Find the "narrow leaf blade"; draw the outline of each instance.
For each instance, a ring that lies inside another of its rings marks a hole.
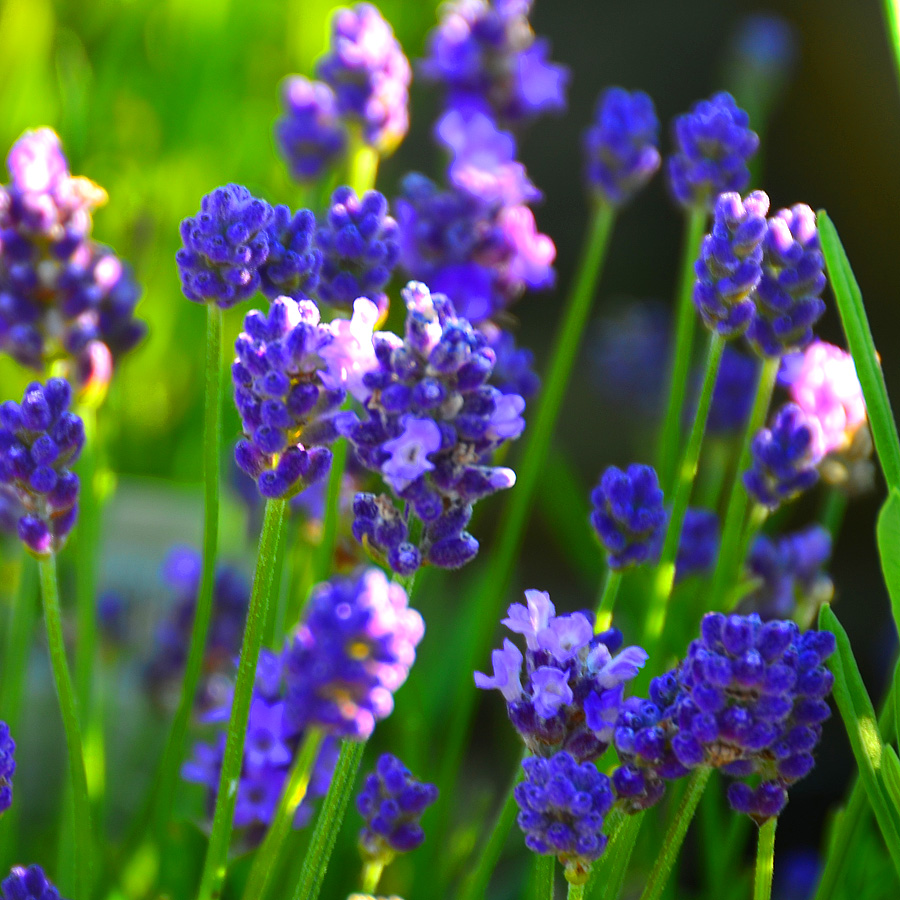
[[[882,571],[889,594],[895,625],[900,633],[900,490],[892,488],[887,499],[883,505],[878,517],[876,533]]]

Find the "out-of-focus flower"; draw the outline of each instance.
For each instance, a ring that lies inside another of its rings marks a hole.
[[[11,806],[13,797],[12,786],[12,780],[16,769],[15,754],[16,745],[10,734],[8,725],[0,720],[0,816]]]

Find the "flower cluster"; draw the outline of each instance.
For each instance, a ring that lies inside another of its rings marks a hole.
[[[659,126],[652,99],[641,91],[629,92],[621,88],[610,88],[603,93],[597,103],[594,121],[584,134],[584,146],[587,182],[591,192],[607,203],[616,206],[626,203],[646,184],[659,168],[661,160],[657,147]]]
[[[317,296],[322,303],[350,306],[358,297],[366,297],[376,303],[381,313],[386,312],[388,301],[383,291],[401,254],[397,222],[388,214],[388,205],[384,196],[376,191],[368,191],[360,199],[351,188],[344,186],[334,192],[325,222],[317,231],[316,242],[322,256],[322,261]]]
[[[789,403],[784,405],[778,412],[770,428],[763,428],[754,436],[751,447],[752,465],[743,477],[745,487],[756,502],[771,510],[812,487],[818,479],[817,465],[819,461],[813,442],[813,428],[808,418],[798,406]]]
[[[631,464],[625,472],[613,465],[606,469],[591,494],[592,511],[591,523],[608,555],[609,567],[617,570],[652,561],[658,556],[668,519],[663,496],[655,470],[651,466]]]
[[[708,574],[714,566],[718,553],[720,538],[718,516],[714,511],[700,508],[688,508],[685,515],[677,553],[675,579],[679,581],[691,576]]]
[[[730,94],[723,92],[696,104],[690,112],[677,118],[674,124],[674,137],[677,149],[668,162],[669,183],[675,199],[684,207],[712,207],[719,194],[726,192],[742,192],[751,178],[748,163],[758,148],[759,138],[749,127],[749,118],[746,112],[738,107]]]
[[[608,777],[600,772],[592,762],[579,763],[563,750],[549,758],[532,757],[524,760],[525,779],[515,787],[514,796],[520,810],[517,821],[525,836],[526,846],[535,853],[556,856],[564,866],[567,880],[575,885],[586,882],[592,863],[602,855],[608,840],[601,830],[606,816],[616,799]]]
[[[261,291],[271,299],[281,296],[288,296],[298,301],[310,298],[318,285],[323,256],[316,243],[317,227],[315,216],[311,210],[301,209],[292,215],[289,206],[278,205],[273,208],[266,229],[266,237],[268,248],[265,264],[259,269]]]
[[[762,277],[763,241],[767,234],[766,217],[770,203],[765,193],[756,190],[743,201],[738,193],[721,193],[715,201],[713,230],[704,238],[695,270],[697,278],[693,293],[693,300],[706,326],[723,337],[730,338],[741,334],[749,328],[756,314],[756,306],[752,296]]]
[[[812,753],[821,735],[821,723],[831,714],[826,699],[834,679],[823,663],[835,648],[834,636],[827,632],[809,631],[802,634],[793,622],[778,620],[763,623],[758,615],[741,616],[710,613],[703,618],[701,637],[691,643],[685,661],[675,670],[655,682],[650,702],[637,703],[624,714],[616,731],[616,746],[625,765],[623,774],[615,773],[614,784],[623,796],[636,798],[636,808],[653,803],[661,793],[662,779],[675,777],[699,766],[712,766],[739,780],[758,775],[762,779],[755,789],[741,780],[729,786],[728,797],[733,808],[761,820],[778,814],[787,802],[787,787],[810,772],[815,762]]]
[[[317,586],[311,594],[305,619],[295,632],[284,653],[286,692],[285,719],[291,727],[318,726],[335,736],[359,740],[368,740],[377,721],[389,715],[393,708],[393,694],[405,681],[415,658],[415,650],[424,633],[424,623],[419,613],[408,607],[408,595],[399,584],[387,581],[382,571],[372,568],[351,577],[333,579]]]
[[[622,643],[622,634],[614,628],[595,636],[591,617],[584,613],[556,616],[554,606],[547,593],[529,589],[525,594],[527,605],[512,604],[503,623],[510,631],[524,635],[526,645],[525,655],[507,638],[503,648],[492,652],[493,676],[475,672],[475,685],[481,689],[499,689],[507,703],[509,718],[531,752],[537,756],[549,757],[563,749],[580,762],[598,759],[612,740],[614,726],[623,702],[625,683],[634,678],[647,660],[646,651],[634,645],[617,653]]]
[[[374,771],[366,777],[363,788],[357,798],[357,809],[366,822],[358,837],[361,855],[367,860],[386,862],[391,860],[395,854],[414,850],[423,843],[425,835],[419,821],[425,809],[437,800],[438,790],[435,785],[418,781],[398,758],[390,754],[384,754],[378,758]]]
[[[22,403],[8,401],[0,405],[0,484],[11,487],[23,509],[16,526],[19,536],[33,555],[44,557],[60,549],[74,525],[78,510],[79,479],[68,467],[77,460],[84,444],[85,437],[82,419],[68,410],[72,397],[71,386],[64,379],[52,378],[44,385],[34,381],[27,386]]]
[[[93,210],[107,201],[105,192],[86,178],[71,176],[57,135],[48,128],[26,132],[11,149],[7,161],[10,183],[0,187],[0,349],[28,367],[41,371],[57,358],[68,360],[68,376],[79,389],[90,386],[102,389],[110,379],[114,365],[144,337],[145,325],[133,317],[140,293],[129,268],[108,248],[91,239]]]
[[[155,630],[153,650],[144,672],[145,682],[155,700],[163,707],[170,706],[169,693],[179,690],[187,658],[201,578],[201,558],[198,552],[189,547],[177,546],[170,550],[163,564],[160,579],[175,595],[173,604]],[[244,574],[233,566],[220,563],[215,572],[212,614],[204,654],[204,672],[206,681],[197,700],[203,708],[216,701],[213,677],[230,671],[241,646],[250,596],[250,586]]]
[[[280,798],[308,726],[289,720],[285,713],[284,663],[282,657],[263,649],[259,659],[249,714],[240,779],[238,784],[234,818],[234,827],[243,830],[246,844],[255,845],[260,841],[274,818]],[[225,732],[221,732],[214,743],[196,745],[191,759],[183,766],[182,776],[185,780],[203,785],[207,788],[207,806],[210,816],[215,807],[226,740]],[[318,753],[304,800],[297,809],[293,823],[295,828],[301,828],[310,818],[313,799],[327,794],[339,750],[338,741],[326,737]],[[206,717],[209,722],[227,723],[231,705],[229,701]]]
[[[548,62],[549,45],[545,39],[536,39],[527,18],[532,1],[486,0],[459,0],[448,5],[440,23],[430,34],[427,41],[427,55],[421,65],[421,72],[426,78],[443,86],[447,92],[447,105],[457,107],[471,106],[488,111],[499,123],[518,124],[548,112],[560,111],[565,108],[568,73],[565,67]]]
[[[404,504],[404,514],[397,513],[389,499],[360,494],[355,505],[354,535],[382,555],[401,575],[414,572],[423,558],[441,568],[458,568],[476,555],[479,543],[465,531],[474,501],[514,484],[513,471],[489,465],[487,455],[522,432],[524,400],[516,394],[504,394],[487,384],[495,359],[483,335],[457,314],[448,297],[431,293],[423,283],[410,283],[402,293],[408,309],[404,340],[390,333],[378,333],[374,341],[375,365],[361,380],[368,393],[363,421],[348,413],[341,425],[363,465],[380,474]],[[409,539],[409,508],[424,525],[417,546]]]
[[[317,306],[310,300],[296,302],[286,296],[274,300],[267,314],[253,310],[245,317],[244,328],[235,345],[237,355],[232,368],[236,403],[245,434],[235,447],[235,459],[242,470],[255,479],[263,496],[273,498],[292,496],[324,476],[330,466],[331,452],[320,444],[330,443],[336,436],[333,419],[346,394],[339,382],[331,382],[321,351],[334,340],[334,329],[321,323]]]
[[[31,865],[26,868],[18,866],[12,868],[9,875],[0,884],[0,900],[61,900],[59,892],[46,876],[41,867],[37,865]]]
[[[825,287],[824,258],[821,252],[815,214],[806,204],[798,204],[788,209],[783,209],[769,219],[764,244],[764,261],[761,280],[755,290],[756,314],[747,332],[747,339],[760,355],[777,357],[802,349],[813,340],[812,327],[825,311],[825,305],[820,295]]]
[[[12,805],[12,779],[15,772],[16,764],[14,756],[16,747],[15,742],[11,737],[8,725],[0,720],[0,816]]]

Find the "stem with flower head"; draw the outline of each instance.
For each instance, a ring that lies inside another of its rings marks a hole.
[[[683,525],[697,470],[708,415],[719,367],[726,342],[722,336],[712,333],[710,340],[703,384],[687,447],[676,474],[671,512],[645,624],[642,644],[653,659],[664,630],[669,602],[674,584],[676,559]]]
[[[695,274],[694,265],[699,255],[708,217],[706,206],[694,206],[687,212],[681,263],[674,339],[667,405],[660,437],[658,464],[660,481],[664,491],[670,490],[675,479],[677,462],[680,457],[681,436],[681,425],[691,361],[695,327],[695,312],[692,296]]]
[[[771,896],[774,862],[774,851],[777,817],[772,817],[759,827],[758,844],[755,869],[753,900],[770,900]]]
[[[611,627],[614,607],[623,576],[621,571],[609,568],[604,578],[597,605],[594,631],[599,634]]]
[[[267,500],[259,547],[257,561],[231,709],[210,837],[198,896],[199,900],[211,900],[220,896],[227,869],[227,859],[243,757],[244,745],[258,659],[260,651],[273,579],[275,557],[280,536],[284,526],[287,500]]]
[[[729,498],[718,556],[712,582],[709,608],[714,610],[723,609],[727,588],[736,580],[741,560],[741,539],[749,498],[742,481],[742,475],[750,466],[752,441],[756,433],[764,424],[774,388],[781,359],[765,359],[760,375],[755,399],[744,435],[741,452]]]
[[[696,770],[689,781],[682,801],[666,833],[663,844],[639,900],[658,900],[664,891],[676,859],[680,851],[689,826],[713,769],[705,766]]]
[[[289,777],[282,792],[276,812],[263,841],[256,853],[243,893],[244,900],[260,900],[265,894],[269,879],[274,870],[297,810],[304,799],[324,736],[320,729],[313,728],[308,731],[298,751]]]
[[[294,900],[317,900],[334,847],[340,827],[344,819],[366,744],[362,741],[344,740],[329,789],[317,816],[316,823],[303,864],[298,883],[293,895]]]
[[[51,555],[39,561],[41,590],[52,671],[64,727],[71,780],[75,823],[73,841],[77,883],[76,896],[88,898],[91,894],[92,844],[93,837],[90,806],[82,740],[74,690],[67,660],[61,618],[55,556]]]
[[[187,730],[201,675],[205,649],[212,613],[216,559],[218,544],[219,496],[223,366],[222,355],[223,311],[211,301],[207,306],[206,369],[203,458],[204,494],[204,528],[201,578],[192,627],[190,643],[178,706],[170,730],[159,768],[155,806],[155,826],[161,847],[165,842],[165,832],[171,815]]]

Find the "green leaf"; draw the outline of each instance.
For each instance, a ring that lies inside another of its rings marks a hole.
[[[819,628],[834,633],[838,650],[828,659],[828,665],[835,677],[833,694],[844,723],[859,770],[861,779],[895,868],[900,876],[900,811],[891,801],[884,772],[885,746],[879,731],[873,707],[864,686],[846,633],[829,606],[825,604],[819,614]]]
[[[900,759],[892,746],[884,744],[883,763],[885,785],[889,796],[893,802],[896,809],[900,809]]]
[[[900,490],[892,488],[887,499],[882,507],[877,520],[877,540],[883,576],[889,593],[894,620],[896,627],[900,632]]]
[[[835,228],[825,210],[820,210],[817,217],[819,232],[828,274],[837,303],[838,309],[863,392],[875,446],[887,483],[891,489],[900,489],[900,440],[863,302],[861,292]]]

